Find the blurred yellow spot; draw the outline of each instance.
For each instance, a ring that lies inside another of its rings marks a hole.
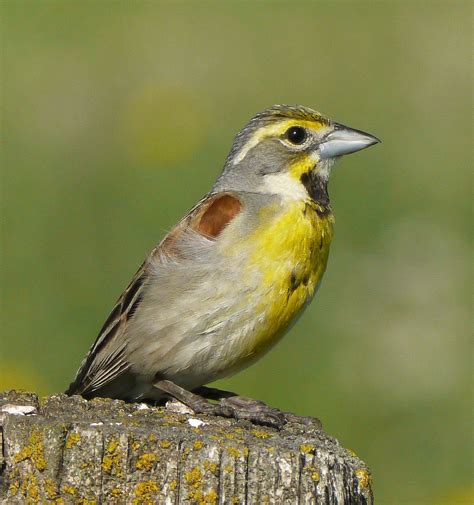
[[[182,87],[162,88],[155,86],[148,86],[134,90],[126,103],[120,118],[119,131],[120,140],[125,144],[133,164],[157,168],[165,167],[181,162],[189,157],[197,148],[202,141],[206,131],[206,116],[199,103],[199,97],[193,95],[191,91]]]
[[[0,390],[2,391],[12,389],[24,390],[34,392],[40,395],[40,396],[51,392],[51,387],[33,370],[24,366],[0,361]]]
[[[472,505],[474,502],[474,486],[469,486],[465,487],[460,487],[449,492],[445,494],[441,493],[442,496],[439,496],[431,501],[432,504],[437,505],[447,505],[445,504],[454,505]]]

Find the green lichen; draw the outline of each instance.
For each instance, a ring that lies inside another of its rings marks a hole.
[[[167,449],[171,447],[171,442],[167,440],[160,440],[159,444],[162,449]]]

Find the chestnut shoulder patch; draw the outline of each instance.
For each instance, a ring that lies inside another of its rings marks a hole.
[[[196,221],[193,225],[193,229],[201,234],[211,238],[217,238],[228,224],[238,215],[242,208],[242,204],[238,198],[232,194],[228,193],[224,193],[211,196],[207,201],[203,203],[203,207],[198,211]]]

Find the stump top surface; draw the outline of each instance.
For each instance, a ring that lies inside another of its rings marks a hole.
[[[35,497],[39,500],[80,499],[97,503],[115,502],[146,503],[371,503],[370,474],[366,466],[353,452],[343,448],[336,439],[326,434],[317,424],[309,426],[295,422],[289,423],[280,431],[242,421],[175,411],[175,407],[153,407],[140,403],[129,404],[116,400],[98,398],[89,401],[77,396],[55,395],[41,399],[32,393],[9,391],[0,394],[0,432],[3,436],[3,453],[0,457],[0,497],[9,502]]]

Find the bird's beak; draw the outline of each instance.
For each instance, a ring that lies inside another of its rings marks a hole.
[[[335,123],[334,126],[334,130],[327,135],[319,146],[320,156],[321,159],[326,159],[340,156],[356,152],[375,144],[381,142],[378,138],[368,133],[345,126],[341,124]]]

